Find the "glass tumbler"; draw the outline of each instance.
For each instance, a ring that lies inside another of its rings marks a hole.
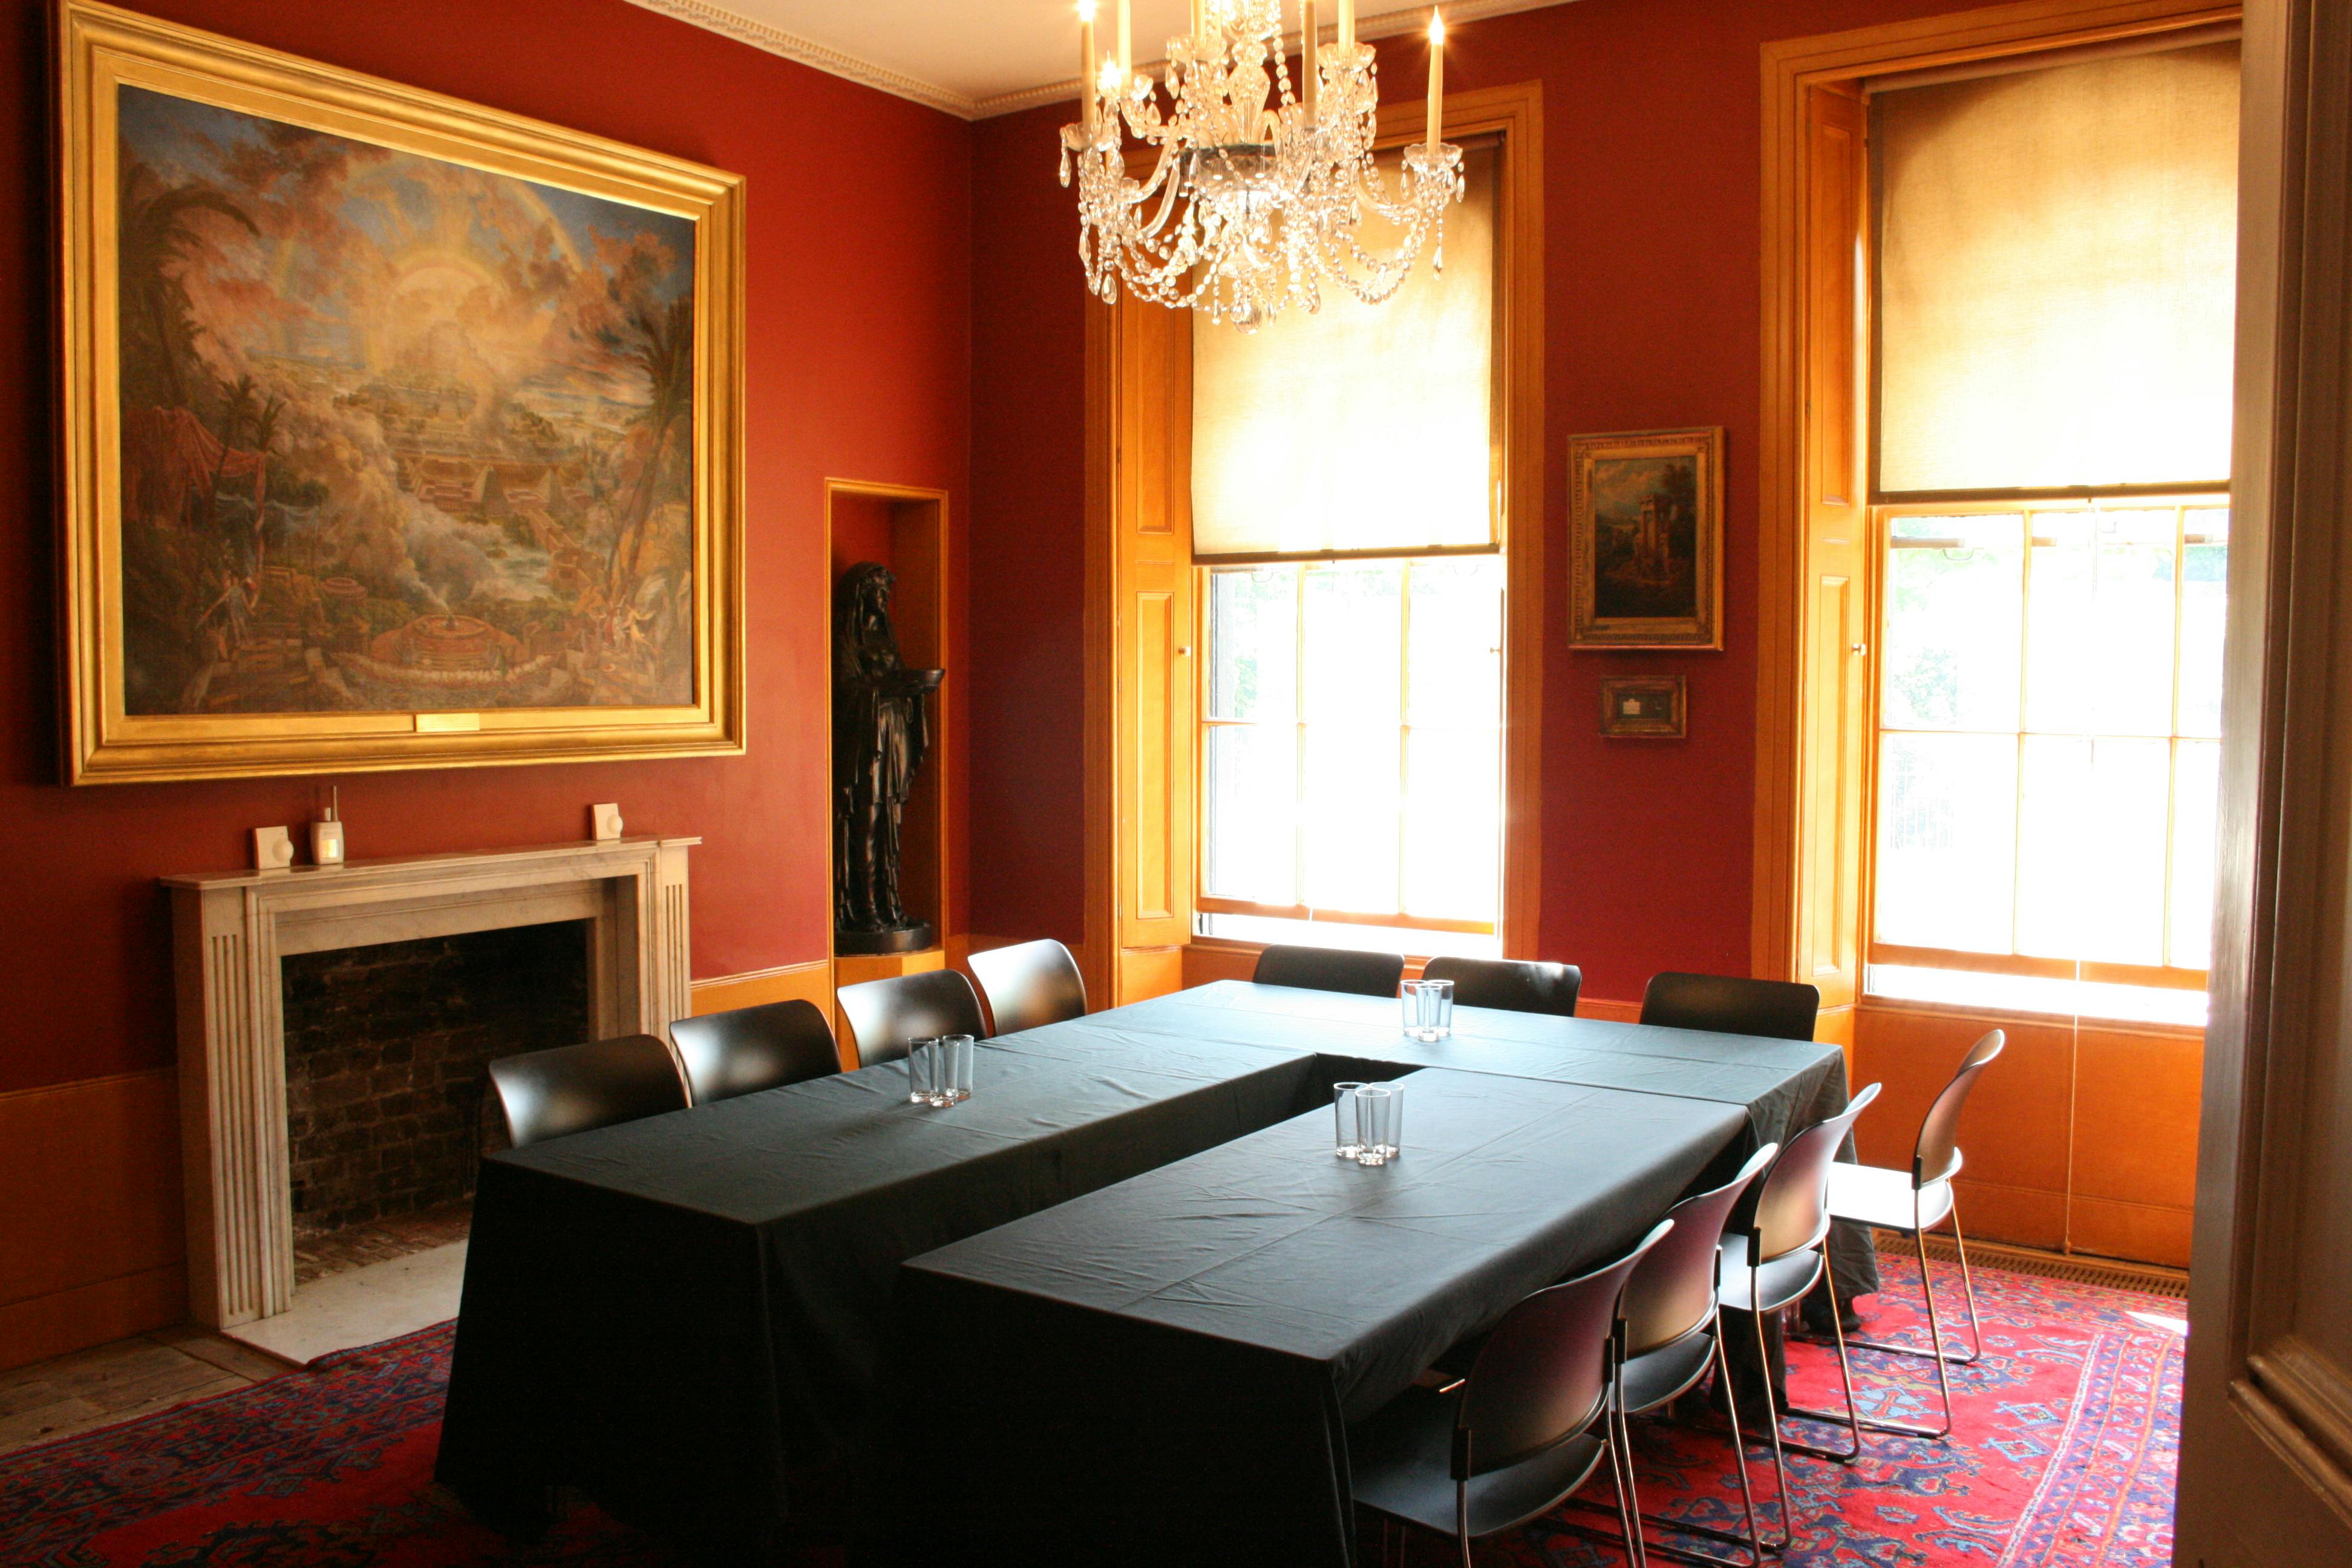
[[[938,1058],[935,1104],[943,1105],[957,1103],[969,1099],[971,1095],[976,1040],[970,1034],[940,1037],[936,1047]]]
[[[938,1041],[934,1037],[909,1039],[906,1058],[908,1088],[908,1099],[910,1103],[934,1104],[937,1089]]]
[[[1403,1033],[1415,1039],[1429,1043],[1450,1037],[1454,984],[1451,980],[1422,980],[1405,982],[1402,987]]]
[[[1386,1089],[1390,1096],[1385,1142],[1379,1147],[1387,1159],[1394,1160],[1401,1154],[1402,1121],[1405,1100],[1405,1087],[1401,1081],[1374,1086]]]
[[[1335,1117],[1335,1154],[1338,1158],[1353,1161],[1362,1150],[1357,1131],[1357,1115],[1353,1094],[1366,1085],[1357,1081],[1341,1081],[1333,1085]]]
[[[1357,1113],[1357,1137],[1360,1147],[1355,1158],[1359,1165],[1380,1166],[1389,1163],[1395,1146],[1395,1127],[1396,1098],[1392,1089],[1384,1086],[1368,1085],[1356,1089],[1352,1099]]]

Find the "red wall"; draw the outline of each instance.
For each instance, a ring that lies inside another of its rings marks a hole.
[[[1545,669],[1544,882],[1539,956],[1582,964],[1590,995],[1629,1000],[1662,968],[1747,973],[1752,851],[1760,258],[1759,48],[1764,42],[1966,8],[1948,0],[1583,0],[1451,27],[1446,82],[1452,91],[1540,79],[1546,121],[1548,559],[1555,563]],[[1083,374],[1074,202],[1053,183],[1056,131],[1074,105],[982,123],[976,142],[974,553],[1020,566],[972,578],[974,685],[1008,707],[1033,688],[1053,698],[1011,731],[981,725],[973,753],[975,841],[1021,846],[1023,879],[974,871],[974,929],[1007,936],[1077,935],[1082,873],[1072,832],[1082,755],[1076,693]],[[1727,426],[1726,649],[1718,654],[1574,654],[1564,646],[1567,550],[1564,448],[1571,434],[1703,424]],[[1680,742],[1603,741],[1598,733],[1598,683],[1605,675],[1686,675],[1691,735]],[[1389,93],[1415,93],[1425,78],[1425,46],[1415,37],[1380,45]],[[985,795],[976,781],[994,775],[1038,784]],[[1002,431],[1007,448],[990,460],[990,432]]]
[[[582,838],[590,802],[620,801],[633,832],[703,836],[693,864],[694,970],[708,976],[824,958],[826,949],[825,566],[822,479],[834,476],[950,489],[962,510],[970,441],[970,128],[944,115],[844,82],[617,0],[366,0],[297,5],[270,0],[152,0],[142,8],[177,21],[733,170],[748,176],[748,523],[750,754],[737,759],[347,775],[339,781],[353,854],[378,857]],[[173,1060],[167,921],[158,875],[247,864],[248,828],[309,819],[329,780],[69,788],[59,786],[54,577],[46,20],[40,0],[0,0],[0,832],[11,875],[36,897],[6,900],[0,922],[8,1025],[0,1035],[0,1091],[163,1066]]]

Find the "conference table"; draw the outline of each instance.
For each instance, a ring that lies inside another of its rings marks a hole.
[[[787,1552],[794,1474],[824,1464],[854,1477],[862,1561],[1351,1561],[1346,1433],[1455,1341],[1484,1329],[1525,1293],[1622,1249],[1686,1190],[1728,1173],[1749,1151],[1845,1104],[1843,1062],[1835,1047],[1460,1007],[1444,1042],[1405,1038],[1395,1001],[1225,982],[982,1043],[971,1100],[944,1110],[911,1104],[895,1063],[499,1152],[481,1168],[436,1474],[489,1522],[525,1532],[544,1524],[551,1488],[577,1487],[617,1516],[723,1561],[777,1562]],[[1403,1153],[1371,1169],[1332,1157],[1332,1084],[1356,1079],[1403,1087]]]

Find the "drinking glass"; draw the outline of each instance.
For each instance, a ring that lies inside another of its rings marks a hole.
[[[1352,1098],[1357,1115],[1357,1140],[1360,1147],[1355,1157],[1359,1165],[1374,1166],[1384,1165],[1394,1152],[1396,1097],[1392,1089],[1385,1086],[1367,1085],[1356,1089]]]
[[[908,1100],[911,1103],[936,1104],[938,1041],[934,1037],[909,1039],[906,1058],[908,1085]]]
[[[1343,1081],[1333,1084],[1336,1132],[1335,1156],[1352,1161],[1358,1157],[1362,1146],[1357,1135],[1357,1114],[1353,1100],[1354,1092],[1366,1085],[1356,1081]]]
[[[1405,1100],[1404,1085],[1397,1081],[1376,1086],[1388,1091],[1390,1097],[1386,1127],[1387,1136],[1380,1151],[1389,1159],[1394,1160],[1401,1154],[1402,1117]]]
[[[1406,981],[1402,987],[1403,1024],[1406,1036],[1425,1042],[1440,1041],[1450,1037],[1453,1005],[1453,982],[1445,979]]]
[[[940,1105],[958,1103],[971,1097],[974,1068],[975,1040],[970,1034],[940,1037],[937,1043],[938,1061],[937,1097],[933,1103]]]

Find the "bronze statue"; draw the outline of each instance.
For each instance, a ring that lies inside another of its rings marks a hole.
[[[899,897],[901,816],[929,744],[925,696],[940,686],[944,670],[908,668],[900,656],[888,612],[894,574],[881,563],[853,565],[837,584],[834,607],[833,675],[835,805],[835,949],[844,953],[908,952],[935,944],[933,924],[908,917]]]

